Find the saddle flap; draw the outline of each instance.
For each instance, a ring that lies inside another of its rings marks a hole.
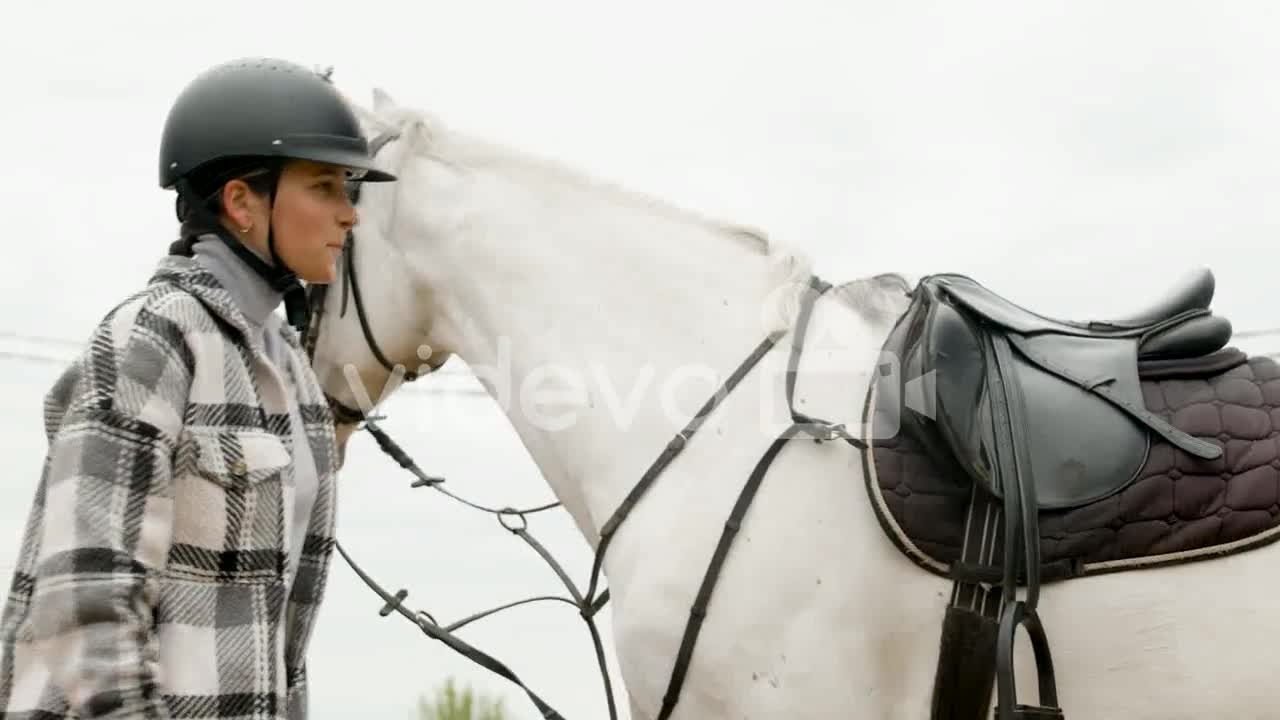
[[[1130,484],[1146,460],[1151,438],[1147,428],[1116,408],[1112,401],[1046,370],[1019,352],[1014,352],[1015,373],[1026,401],[1026,433],[1039,507],[1048,509],[1068,507],[1096,501]],[[1024,347],[1054,360],[1059,369],[1085,381],[1088,386],[1105,385],[1112,397],[1141,408],[1143,400],[1137,375],[1136,342],[1072,336],[1046,335],[1026,339]]]
[[[1083,385],[1106,384],[1114,396],[1142,405],[1136,365],[1136,341],[1050,334],[1025,338],[1014,346],[1012,375],[1021,389],[1025,404],[1025,433],[1038,506],[1042,508],[1068,507],[1094,501],[1126,486],[1145,461],[1150,439],[1144,427]],[[991,404],[986,381],[986,363],[995,361],[984,355],[980,326],[944,302],[933,306],[925,329],[923,357],[930,363],[935,389],[937,428],[957,461],[972,478],[997,497],[1003,497],[1003,485],[995,467]],[[1038,357],[1051,359],[1059,372],[1083,381],[1082,385],[1045,370],[1020,350],[1032,350]]]

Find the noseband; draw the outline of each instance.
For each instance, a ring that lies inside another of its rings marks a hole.
[[[349,295],[354,298],[355,308],[367,346],[381,365],[393,374],[402,373],[406,382],[416,380],[421,374],[406,367],[392,363],[382,350],[373,335],[363,300],[355,264],[355,235],[353,227],[347,233],[342,266],[342,302],[338,317],[345,317]],[[319,334],[320,319],[323,314],[329,284],[310,284],[306,289],[308,310],[304,341],[304,349],[309,359],[313,362]],[[338,423],[357,424],[368,419],[363,411],[347,406],[326,392],[325,396]],[[370,155],[376,157],[377,152],[387,143],[400,137],[398,132],[388,132],[375,137],[370,143]],[[349,183],[347,193],[353,205],[358,203],[362,182]],[[431,372],[437,368],[429,365]]]

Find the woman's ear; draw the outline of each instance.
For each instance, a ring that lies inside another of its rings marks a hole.
[[[223,209],[225,215],[238,231],[246,231],[252,228],[254,221],[254,210],[252,201],[253,193],[249,187],[244,181],[236,179],[227,182],[220,191]]]
[[[223,197],[223,213],[230,223],[235,225],[238,232],[250,232],[257,219],[266,219],[266,199],[254,192],[252,187],[241,179],[234,179],[226,183],[220,192]]]

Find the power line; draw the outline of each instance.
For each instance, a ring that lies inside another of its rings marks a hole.
[[[437,383],[407,383],[401,385],[398,392],[421,395],[453,395],[487,397],[488,393],[482,388],[463,388],[443,386]],[[48,366],[66,367],[74,358],[63,356],[56,356],[19,350],[0,349],[0,360],[14,360]],[[440,375],[457,378],[468,378],[468,374],[458,371],[441,372]],[[8,336],[0,332],[0,336]]]
[[[80,348],[87,344],[82,341],[75,341],[68,339],[46,336],[28,335],[11,331],[0,331],[0,338],[25,342],[32,342],[70,347]]]
[[[22,360],[48,365],[52,364],[65,365],[65,362],[57,358],[52,358],[47,356],[21,352],[16,351],[0,350],[0,358]]]
[[[49,345],[56,345],[78,351],[86,346],[86,342],[50,336],[32,335],[11,331],[0,330],[0,339],[22,342],[31,342]],[[1268,328],[1258,328],[1247,330],[1235,330],[1232,334],[1232,340],[1241,339],[1249,339],[1274,335],[1280,338],[1280,326]],[[452,374],[465,374],[458,371],[446,371]]]
[[[87,348],[87,342],[49,336],[31,335],[10,331],[0,330],[0,341],[9,341],[24,344],[32,344],[58,347],[70,354],[78,354]],[[470,373],[455,369],[442,369],[433,373],[439,377],[456,377],[461,378],[470,377]]]
[[[1280,334],[1280,328],[1270,328],[1268,329],[1259,329],[1240,331],[1233,331],[1232,335],[1232,339],[1249,339],[1271,335],[1276,335]]]
[[[9,331],[0,331],[0,339],[30,343],[64,347],[68,352],[55,355],[38,353],[28,350],[0,349],[0,359],[30,362],[42,365],[55,365],[64,367],[72,361],[73,357],[86,347],[85,343],[56,337],[28,335]],[[403,383],[399,390],[411,394],[438,395],[489,396],[483,387],[462,388],[456,387],[442,387],[437,383]],[[1233,334],[1233,339],[1242,338],[1247,339],[1275,335],[1280,342],[1280,327],[1272,329],[1260,329]],[[442,379],[475,380],[474,376],[462,370],[440,370],[433,374]],[[1280,350],[1270,352],[1255,352],[1250,355],[1280,360]]]

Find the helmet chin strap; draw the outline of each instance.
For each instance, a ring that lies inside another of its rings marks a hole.
[[[275,290],[282,293],[287,322],[301,333],[305,333],[308,318],[305,290],[298,278],[276,251],[273,222],[274,204],[279,177],[278,170],[271,170],[274,174],[269,195],[269,212],[267,242],[271,263],[264,261],[259,255],[233,235],[203,203],[187,203],[188,212],[193,213],[203,220],[228,247]],[[199,197],[185,177],[177,181],[176,186],[180,193],[192,198]]]
[[[308,308],[305,290],[300,281],[276,250],[274,231],[274,206],[280,174],[278,168],[273,170],[272,182],[268,200],[269,205],[267,243],[268,251],[274,265],[273,269],[275,276],[266,278],[273,288],[282,292],[287,321],[304,337],[308,322]]]

